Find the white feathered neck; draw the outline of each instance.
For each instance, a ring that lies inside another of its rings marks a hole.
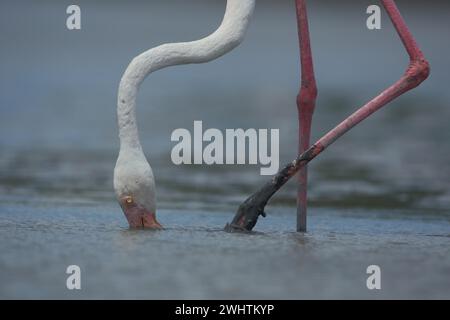
[[[118,106],[117,110],[119,130],[120,146],[122,152],[124,148],[142,151],[139,139],[137,126],[135,109],[138,90],[140,85],[149,74],[155,71],[166,67],[183,64],[202,63],[213,60],[227,53],[237,46],[242,42],[255,6],[255,0],[227,0],[226,12],[223,20],[219,28],[212,34],[205,38],[196,41],[180,43],[164,44],[149,50],[134,58],[126,70],[121,80],[118,93]]]

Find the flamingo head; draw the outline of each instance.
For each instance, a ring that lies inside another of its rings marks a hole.
[[[123,161],[119,156],[114,172],[114,187],[117,199],[128,221],[130,228],[162,229],[162,227],[156,219],[156,208],[155,185],[152,171],[146,160],[136,161]]]

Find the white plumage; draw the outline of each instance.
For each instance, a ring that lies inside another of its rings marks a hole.
[[[154,178],[152,170],[145,157],[139,139],[136,117],[136,99],[140,85],[150,73],[166,67],[183,64],[204,63],[218,58],[232,50],[242,42],[255,6],[255,0],[227,0],[225,16],[219,28],[209,36],[196,41],[180,43],[164,44],[149,50],[134,58],[126,70],[121,80],[118,93],[118,105],[117,109],[120,141],[120,150],[114,173],[114,187],[117,198],[126,216],[131,227],[138,227],[161,228],[155,217],[156,207],[156,195]]]

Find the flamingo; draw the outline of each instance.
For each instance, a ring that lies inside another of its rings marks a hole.
[[[128,221],[131,228],[141,227],[153,229],[162,229],[161,225],[156,218],[156,191],[154,175],[141,147],[136,120],[136,101],[139,88],[144,79],[152,72],[171,66],[184,64],[205,63],[218,58],[234,49],[242,42],[255,6],[255,0],[227,0],[226,11],[222,23],[214,33],[200,40],[189,42],[164,44],[149,50],[139,55],[132,60],[121,79],[118,92],[117,110],[120,145],[120,149],[114,172],[114,186],[116,197]]]

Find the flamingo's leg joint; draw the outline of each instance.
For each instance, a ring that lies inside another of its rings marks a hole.
[[[281,170],[266,184],[241,204],[231,224],[227,224],[225,230],[229,232],[234,231],[251,231],[256,224],[259,216],[264,214],[264,209],[272,196],[293,176],[326,148],[356,125],[393,100],[406,92],[415,88],[428,78],[430,71],[430,65],[417,45],[393,0],[381,0],[395,27],[410,57],[410,63],[405,73],[396,83],[385,90],[338,125]],[[302,79],[302,88],[297,98],[301,121],[308,121],[307,117],[312,115],[317,91],[314,80],[312,68],[305,73],[306,78],[310,75],[310,79]],[[306,63],[305,66],[312,66],[312,60],[311,56],[307,56],[311,63]],[[305,195],[305,189],[300,191]],[[297,1],[304,5],[304,1]],[[305,12],[303,18],[307,17]],[[307,39],[303,35],[303,40]]]

